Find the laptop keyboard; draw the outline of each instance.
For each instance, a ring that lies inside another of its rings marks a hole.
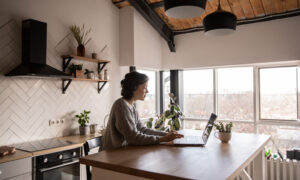
[[[174,143],[179,144],[203,144],[202,136],[185,136],[184,138],[176,139],[175,138]]]

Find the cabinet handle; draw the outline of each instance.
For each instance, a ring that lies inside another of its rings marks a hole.
[[[0,174],[1,176],[2,172],[0,169]]]

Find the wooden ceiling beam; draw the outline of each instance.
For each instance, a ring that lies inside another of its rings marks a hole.
[[[151,3],[148,5],[153,9],[160,7],[163,7],[164,5],[164,1],[159,2]]]
[[[153,27],[167,42],[169,46],[169,48],[171,52],[175,52],[174,35],[173,31],[167,26],[167,25],[157,14],[149,5],[145,0],[128,0],[133,7],[150,23]]]

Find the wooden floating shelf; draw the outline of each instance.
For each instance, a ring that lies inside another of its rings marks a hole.
[[[101,63],[109,63],[112,61],[104,60],[96,59],[85,57],[73,55],[65,55],[61,57],[66,58],[72,58],[78,60],[87,61]]]
[[[103,70],[107,63],[110,63],[110,61],[104,60],[96,59],[85,57],[73,55],[64,55],[62,56],[63,60],[63,72],[65,72],[72,59],[76,59],[76,60],[93,62],[98,64],[98,72],[102,73],[100,72]],[[98,86],[98,93],[100,93],[100,92],[108,81],[108,80],[91,79],[83,78],[76,78],[73,77],[69,78],[63,78],[62,81],[62,92],[64,95],[66,91],[73,80],[78,81],[84,81],[93,82],[97,82]]]
[[[71,78],[72,80],[79,81],[84,81],[97,82],[108,82],[108,80],[93,79],[82,78]]]

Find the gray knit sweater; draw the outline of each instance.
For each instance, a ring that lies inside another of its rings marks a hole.
[[[116,100],[112,107],[107,125],[106,131],[102,137],[101,147],[100,150],[106,150],[118,148],[129,145],[144,145],[159,144],[159,137],[167,134],[168,133],[156,131],[145,127],[143,125],[139,119],[138,114],[134,106],[130,105],[125,99],[121,98]]]

